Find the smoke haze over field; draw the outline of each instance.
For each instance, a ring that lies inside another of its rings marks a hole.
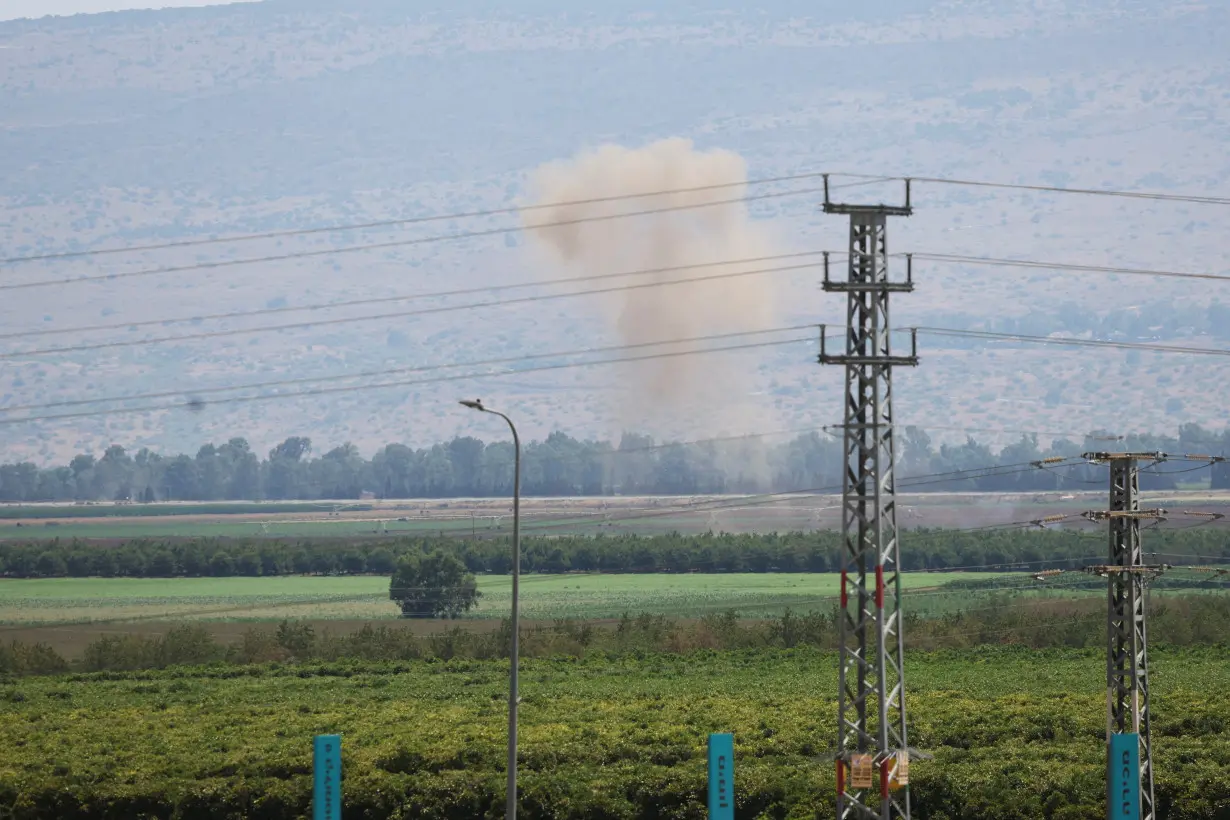
[[[528,234],[518,206],[581,193],[613,194],[721,180],[731,188],[525,213],[527,221],[738,197],[742,180],[824,171],[919,177],[1209,196],[1230,189],[1230,81],[1220,32],[1230,31],[1230,3],[1094,0],[1077,3],[865,3],[659,4],[536,2],[405,3],[397,0],[275,0],[0,24],[1,244],[5,258],[127,248],[131,251],[2,265],[14,284],[204,264],[199,270],[4,291],[0,319],[15,355],[0,371],[4,407],[47,406],[49,411],[0,413],[0,446],[7,462],[59,466],[114,445],[176,455],[242,436],[261,454],[292,436],[308,436],[326,451],[349,440],[368,455],[395,441],[424,449],[454,436],[508,437],[495,421],[460,412],[455,398],[479,396],[510,412],[527,443],[556,432],[618,444],[622,431],[677,440],[816,429],[842,420],[842,368],[818,366],[816,329],[742,338],[798,344],[645,363],[533,370],[479,363],[696,333],[824,322],[838,345],[846,296],[823,291],[819,254],[768,263],[797,269],[733,280],[668,286],[654,281],[720,273],[705,266],[579,285],[559,278],[648,266],[661,255],[683,264],[767,251],[838,251],[833,275],[841,277],[847,220],[822,213],[818,180],[747,185],[747,192],[798,195]],[[1006,347],[973,337],[929,337],[921,367],[899,370],[894,385],[898,426],[931,425],[934,444],[965,445],[968,427],[997,452],[1035,429],[1043,442],[1081,439],[1088,426],[1116,434],[1225,423],[1229,359],[1020,342]],[[918,183],[914,217],[891,221],[892,250],[1200,272],[1230,256],[1230,215],[1211,205]],[[917,291],[893,303],[897,325],[1154,340],[1176,346],[1227,342],[1226,298],[1197,279],[1115,276],[929,261],[916,270]],[[219,401],[232,387],[464,363],[468,380],[378,387],[376,377],[354,377],[352,391],[274,390],[262,401]],[[189,2],[196,0],[0,0],[0,17]],[[146,394],[151,384],[174,396],[210,398],[197,410],[134,412],[143,402],[97,402],[60,414],[61,403]],[[454,291],[488,292],[492,299],[438,299],[449,310],[361,309],[358,302]],[[608,288],[627,281],[657,289],[519,302],[517,295]],[[854,202],[899,201],[899,181],[840,193]],[[148,245],[286,231],[305,234],[142,251]],[[678,462],[680,475],[709,468],[700,447]],[[311,321],[285,323],[257,310],[300,309]],[[756,458],[720,442],[735,468]]]
[[[620,291],[604,296],[603,311],[622,344],[638,345],[713,334],[758,330],[777,326],[772,275],[750,275],[716,280],[710,277],[774,266],[774,262],[714,263],[765,257],[779,252],[766,229],[751,220],[742,201],[747,177],[745,163],[739,155],[725,150],[697,151],[687,139],[665,139],[636,149],[610,144],[578,154],[574,159],[542,165],[532,177],[533,199],[521,216],[535,247],[546,251],[548,276],[604,275],[643,270],[668,270],[604,282],[601,287],[706,279],[685,284]],[[761,428],[767,420],[748,395],[754,363],[738,353],[675,356],[626,364],[622,372],[629,389],[618,412],[624,425],[651,424],[669,414],[689,413],[700,430]],[[638,353],[681,350],[680,344],[634,351]],[[614,201],[599,200],[664,191],[676,192]],[[729,346],[742,340],[724,340],[690,347]],[[615,220],[594,217],[658,210]],[[702,191],[688,190],[708,186],[726,186]]]

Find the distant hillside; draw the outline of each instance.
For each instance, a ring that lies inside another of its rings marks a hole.
[[[521,201],[531,169],[608,140],[635,146],[674,135],[741,153],[753,178],[824,169],[1224,194],[1230,191],[1230,72],[1223,56],[1230,7],[1141,0],[952,4],[918,0],[842,5],[770,0],[751,10],[729,2],[450,2],[274,0],[253,4],[0,23],[0,257],[508,207]],[[412,304],[129,328],[125,323],[540,280],[541,264],[516,234],[6,292],[0,300],[0,408],[164,392],[174,404],[212,386],[493,360],[614,344],[613,330],[590,300],[581,298],[153,345],[26,355],[26,351],[403,310]],[[422,446],[462,433],[491,437],[501,431],[456,409],[458,395],[480,395],[516,413],[526,435],[616,436],[628,425],[626,385],[611,365],[493,377],[484,363],[474,381],[422,382],[377,390],[143,413],[0,425],[2,459],[56,463],[115,442],[189,452],[241,429],[262,453],[292,430],[323,442],[351,441],[368,452],[392,439]],[[972,345],[926,339],[922,368],[899,374],[897,420],[931,426],[935,440],[964,440],[967,426],[992,443],[1015,440],[1020,429],[1077,437],[1095,426],[1118,432],[1170,429],[1186,421],[1220,427],[1225,417],[1226,359],[1105,350]],[[1089,198],[919,185],[916,216],[891,225],[890,248],[1227,273],[1226,209],[1141,200]],[[1229,296],[1207,283],[919,263],[917,293],[895,298],[895,322],[1226,345]],[[698,408],[647,420],[652,434],[685,437],[791,429],[839,421],[841,374],[814,365],[814,344],[712,357],[714,369],[739,369],[747,411],[734,429]],[[10,283],[114,273],[516,226],[513,216],[495,216],[396,228],[2,266],[0,279]],[[818,213],[818,194],[760,201],[751,207],[792,249],[841,248],[846,225]],[[843,321],[842,300],[820,292],[818,270],[779,275],[783,325]],[[93,408],[63,404],[0,415],[76,414]],[[122,326],[106,331],[11,337],[99,324]],[[872,185],[843,195],[896,198],[897,190]]]

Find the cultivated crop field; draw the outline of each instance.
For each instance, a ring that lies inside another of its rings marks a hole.
[[[478,576],[481,598],[478,607],[459,621],[404,621],[388,595],[388,577],[367,575],[141,579],[112,578],[0,579],[0,639],[45,643],[72,658],[100,635],[134,634],[157,635],[184,621],[201,622],[217,640],[234,641],[250,627],[290,620],[310,622],[317,629],[341,634],[371,622],[406,625],[421,633],[439,632],[458,625],[475,630],[495,629],[510,609],[511,583],[507,576]],[[744,618],[772,618],[789,609],[797,613],[829,610],[838,603],[839,575],[832,573],[732,573],[724,574],[574,574],[528,575],[522,577],[521,613],[528,626],[563,619],[611,623],[626,614],[648,613],[687,620],[734,611]],[[1025,573],[959,573],[917,572],[902,575],[906,611],[924,617],[956,612],[1012,609],[1045,598],[1095,597],[1105,593],[1060,581],[1041,586]]]
[[[398,607],[388,599],[389,578],[382,575],[198,578],[109,578],[0,579],[0,624],[19,625],[168,618],[201,620],[360,619],[398,618]],[[747,615],[776,615],[789,606],[795,609],[829,608],[839,593],[839,575],[831,573],[621,574],[577,574],[523,575],[520,602],[524,616],[531,619],[573,618],[589,620],[620,617],[624,612],[649,612],[688,618],[733,608]],[[1031,589],[1026,573],[904,573],[903,588],[915,591],[919,605],[930,607],[956,594],[941,594],[943,584],[970,579],[1013,589]],[[511,583],[509,576],[479,576],[480,602],[466,619],[505,618],[510,607]]]
[[[24,679],[0,687],[0,803],[15,807],[20,818],[199,817],[301,818],[309,808],[312,735],[342,733],[346,816],[383,820],[469,820],[502,816],[506,661],[447,662],[351,663],[75,675]],[[608,659],[595,657],[524,661],[521,718],[522,816],[527,819],[630,820],[648,817],[699,820],[704,817],[705,742],[708,732],[734,731],[739,818],[831,818],[835,780],[826,753],[834,736],[836,672],[832,654],[812,649],[762,650]],[[911,744],[936,756],[913,764],[912,791],[917,815],[952,820],[1090,818],[1104,810],[1104,660],[1099,650],[982,649],[912,654],[908,665]],[[1221,820],[1230,808],[1230,671],[1224,650],[1154,651],[1153,723],[1159,807],[1169,820]]]
[[[115,539],[165,536],[182,537],[338,537],[448,534],[485,537],[511,533],[511,504],[507,498],[487,499],[189,504],[0,506],[0,539],[65,538]],[[525,498],[522,503],[523,532],[530,535],[703,533],[707,531],[741,533],[840,528],[840,495],[798,495],[784,497],[732,496]],[[899,495],[898,518],[902,528],[939,527],[977,527],[1059,513],[1072,513],[1105,504],[1105,492],[1081,493],[935,493]],[[1183,505],[1187,510],[1220,509],[1230,500],[1230,492],[1148,492],[1149,503]]]

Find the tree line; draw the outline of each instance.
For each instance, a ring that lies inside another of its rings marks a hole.
[[[63,577],[226,577],[243,576],[392,574],[402,558],[427,555],[440,551],[460,559],[469,573],[505,575],[512,569],[508,536],[473,540],[434,536],[312,540],[199,538],[179,540],[137,539],[110,546],[76,539],[0,543],[0,576],[12,578]],[[840,569],[844,546],[838,531],[755,534],[651,535],[523,537],[521,571],[529,573],[598,572],[621,573],[828,572]],[[1028,531],[1012,530],[973,531],[922,529],[902,533],[901,565],[905,570],[986,569],[1065,569],[1081,563],[1102,561],[1106,550],[1105,537],[1096,533],[1067,530]],[[1147,549],[1171,563],[1230,562],[1230,533],[1223,529],[1195,528],[1149,533]]]
[[[243,437],[201,447],[195,454],[161,455],[143,447],[134,454],[116,443],[99,455],[80,453],[66,465],[43,468],[29,462],[0,464],[0,502],[120,502],[485,497],[512,494],[513,444],[462,437],[421,449],[390,443],[367,459],[349,442],[315,456],[311,439],[292,435],[261,458]],[[627,433],[619,441],[579,440],[558,431],[523,448],[522,492],[534,496],[666,495],[768,492],[841,487],[844,448],[839,437],[822,432],[805,433],[777,445],[759,437],[693,442],[657,442],[649,436]],[[1218,434],[1195,425],[1182,425],[1174,436],[1143,435],[1112,443],[1094,431],[1082,441],[1057,440],[1044,449],[1033,435],[996,450],[971,438],[961,444],[936,445],[924,430],[910,426],[899,431],[896,443],[900,488],[918,492],[959,490],[998,492],[1084,489],[1104,476],[1094,467],[1004,470],[992,475],[958,476],[953,473],[1001,465],[1020,465],[1052,456],[1068,457],[1109,448],[1180,453],[1230,454],[1230,429]],[[1141,476],[1143,489],[1172,489],[1178,480],[1201,480],[1199,474],[1185,474],[1179,479],[1158,470]],[[1230,488],[1230,465],[1218,464],[1212,470],[1213,487]],[[941,475],[946,478],[910,486],[910,477]]]

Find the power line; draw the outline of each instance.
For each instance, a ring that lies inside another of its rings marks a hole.
[[[1031,430],[1021,429],[974,427],[905,422],[894,422],[894,428],[903,429],[915,428],[925,430],[939,430],[972,433],[985,433],[1021,435],[1039,435],[1060,438],[1079,437],[1083,439],[1090,438],[1097,440],[1121,440],[1124,436],[1101,436],[1088,432],[1062,431],[1054,431],[1035,429]]]
[[[710,513],[745,509],[776,504],[800,497],[834,494],[842,489],[841,484],[726,498],[705,498],[665,508],[611,515],[604,513],[601,521],[593,521],[594,516],[581,517],[575,514],[547,516],[537,521],[522,522],[522,532],[537,532],[591,524],[617,524],[699,513]],[[1034,471],[1037,467],[1031,461],[915,475],[903,478],[899,485],[905,488],[1020,474]],[[1033,521],[1008,523],[950,530],[918,536],[922,538],[943,537],[946,533],[984,531],[990,529],[1033,525]],[[1074,456],[1063,459],[1076,462],[1071,464],[1056,463],[1056,466],[1076,467],[1085,464]],[[496,531],[484,533],[479,537],[486,539],[500,537],[505,533],[497,527]],[[466,538],[472,537],[465,533],[448,533],[445,537]],[[840,509],[835,506],[823,509]]]
[[[37,404],[11,406],[0,408],[0,412],[46,409],[62,407],[174,397],[190,394],[196,397],[234,391],[347,380],[468,367],[480,367],[536,360],[638,349],[674,344],[687,344],[806,329],[809,325],[797,325],[751,331],[725,333],[665,340],[506,357],[466,362],[413,366],[322,376],[292,378],[229,386],[222,386],[184,390],[164,391],[87,399],[64,400]],[[508,375],[524,372],[533,372],[532,368],[501,374],[484,373],[477,376]],[[584,362],[572,366],[584,366]]]
[[[98,249],[53,252],[0,259],[0,266],[22,263],[154,251],[317,234],[403,226],[436,222],[507,215],[556,207],[568,207],[615,202],[634,199],[702,192],[729,188],[814,179],[826,176],[846,176],[860,181],[830,186],[831,190],[908,178],[904,176],[880,176],[834,172],[807,172],[796,174],[759,178],[742,181],[612,196],[423,216],[274,231]],[[1058,193],[1067,193],[1221,205],[1230,204],[1230,198],[1106,189],[1068,188],[1053,186],[1015,184],[939,177],[908,176],[914,182]]]
[[[215,404],[236,403],[393,387],[511,375],[574,367],[637,361],[649,359],[809,342],[808,337],[787,340],[694,351],[681,351],[620,359],[547,365],[495,373],[473,373],[419,380],[401,381],[246,397],[233,397],[216,400]],[[196,393],[204,394],[317,382],[457,367],[479,366],[555,356],[574,355],[617,349],[612,347],[465,363],[435,365],[411,368],[400,368],[334,376],[279,380],[232,387],[203,388],[195,391],[182,390],[89,400],[73,400],[15,407],[10,409],[36,409],[167,397]],[[918,331],[931,334],[1074,345],[1090,345],[1132,349],[1145,349],[1160,352],[1230,355],[1230,350],[1098,341],[925,327],[919,327]],[[129,413],[181,408],[200,409],[204,403],[196,399],[183,403],[113,410],[25,417],[18,419],[0,419],[0,424],[85,417],[115,413]],[[622,346],[618,349],[697,341],[809,328],[810,324],[764,330]],[[1005,430],[986,428],[949,428],[943,425],[904,424],[925,429],[955,429],[970,432],[989,432],[1034,434],[1045,431],[1029,430]],[[1067,437],[1070,433],[1046,432],[1045,434]],[[20,354],[2,354],[0,358],[17,358]]]
[[[169,397],[188,394],[204,394],[317,382],[342,380],[403,372],[417,372],[458,367],[467,367],[630,348],[793,330],[811,326],[790,327],[640,344],[464,363],[435,365],[329,376],[280,380],[242,385],[171,391],[94,399],[70,400],[12,407],[8,410],[40,409]],[[639,361],[676,356],[729,351],[810,342],[809,337],[692,351],[679,351],[616,359],[546,365],[494,373],[471,373],[425,379],[316,389],[285,394],[231,397],[215,400],[213,404],[241,403],[274,399],[290,399],[325,394],[514,375],[566,368]],[[206,402],[194,398],[188,402],[65,414],[37,415],[13,419],[0,419],[0,425],[27,422],[89,417],[108,414],[148,412],[181,408],[201,410]],[[934,334],[999,338],[1067,344],[1090,344],[1090,340],[1057,339],[1016,334],[997,334],[936,328],[917,328]],[[897,425],[922,429],[1005,433],[1038,434],[1066,437],[1073,435],[1089,437],[1090,433],[974,428],[902,423]],[[1149,346],[1145,349],[1170,352],[1230,354],[1228,350]],[[1141,345],[1102,342],[1096,344],[1134,348]]]
[[[113,330],[126,330],[132,328],[179,323],[187,323],[298,312],[310,312],[385,303],[431,299],[526,288],[544,287],[666,273],[731,265],[742,265],[818,256],[827,253],[822,250],[776,254],[739,259],[695,263],[573,277],[535,282],[525,282],[465,288],[416,294],[408,294],[305,305],[235,311],[178,318],[144,320],[63,328],[43,329],[0,334],[0,340],[38,336]]]
[[[911,176],[894,176],[887,179],[908,179],[912,181],[925,183],[1053,193],[1078,194],[1112,197],[1219,205],[1230,205],[1230,197],[1223,197],[1186,194],[1171,194],[1111,189],[1073,188],[1039,185],[1019,184],[941,177]],[[836,175],[873,180],[886,179],[865,174],[841,173]]]
[[[1104,435],[1089,431],[1029,429],[932,424],[927,422],[894,421],[894,429],[908,432],[910,428],[926,431],[946,431],[970,433],[988,433],[1004,435],[1043,436],[1062,439],[1074,438],[1097,441],[1122,441],[1126,436],[1118,435]],[[834,430],[840,430],[841,425],[832,425],[824,430],[830,433]],[[1067,403],[1061,403],[1056,406],[1074,406]]]
[[[49,355],[126,347],[141,347],[158,344],[317,327],[356,323],[512,305],[680,285],[802,270],[813,268],[817,263],[809,262],[795,265],[787,265],[661,281],[622,285],[579,291],[551,294],[541,294],[510,299],[454,305],[447,305],[361,316],[313,320],[248,328],[238,328],[142,339],[131,339],[2,353],[0,359],[18,359],[31,356]]]
[[[0,359],[18,359],[27,357],[159,344],[354,323],[536,302],[678,285],[808,269],[815,267],[816,263],[802,263],[797,265],[787,265],[657,282],[642,283],[555,294],[545,294],[458,305],[449,305],[352,317],[340,317],[250,328],[238,328],[144,339],[121,340],[2,353]],[[934,335],[983,338],[1081,346],[1094,346],[1176,353],[1210,355],[1230,355],[1230,350],[1225,349],[1083,339],[929,327],[918,327],[893,332],[920,332]]]
[[[1202,273],[1183,272],[1167,270],[1129,268],[1125,267],[1092,265],[1071,263],[981,257],[929,252],[908,254],[916,259],[943,262],[976,265],[1013,267],[1082,272],[1190,279],[1222,281],[1230,282],[1230,276]],[[902,257],[907,254],[894,254]]]
[[[806,180],[824,176],[824,172],[809,172],[773,177],[754,178],[750,180],[609,196],[461,212],[343,224],[300,229],[291,229],[129,246],[75,251],[62,251],[0,259],[0,266],[21,263],[163,250],[250,241],[379,228],[398,227],[436,222],[519,214],[529,211],[600,204],[652,197],[695,193],[739,187]],[[835,189],[860,186],[887,179],[871,178],[859,182],[830,186]]]
[[[422,379],[313,389],[286,394],[269,394],[253,396],[230,397],[214,400],[211,404],[231,404],[332,394],[364,390],[432,384],[444,382],[472,380],[497,375],[516,375],[574,367],[625,363],[700,354],[724,352],[811,342],[810,336],[784,340],[742,344],[701,350],[667,352],[589,362],[552,364],[504,372],[499,374],[471,373]],[[14,419],[0,419],[0,425],[118,414],[126,414],[178,409],[202,410],[206,403],[198,399],[186,402],[140,407],[26,417]]]
[[[607,517],[597,524],[623,524],[665,517],[669,518],[697,513],[712,513],[745,509],[776,504],[794,497],[812,495],[831,495],[841,490],[840,485],[764,494],[745,501],[709,500],[667,509],[629,515]],[[931,533],[915,534],[910,537],[911,542],[921,539],[925,541],[946,537],[954,533],[975,532],[1029,526],[1033,526],[1032,522],[1012,522],[968,528],[948,529]],[[523,524],[522,531],[539,532],[585,525],[588,521],[579,521],[573,516]],[[970,476],[965,479],[949,477],[921,481],[927,476],[919,476],[915,486],[952,481],[968,480],[979,476]],[[497,533],[484,533],[483,538],[500,537],[503,533],[497,529]],[[1012,473],[1029,472],[1029,468],[1013,470]],[[938,473],[933,475],[939,477],[947,474]],[[823,509],[840,509],[836,506]],[[454,537],[463,537],[450,533]]]
[[[762,494],[746,499],[730,500],[726,499],[708,500],[632,516],[612,517],[603,521],[618,522],[635,521],[696,512],[712,512],[727,509],[740,509],[777,503],[792,497],[838,493],[842,490],[842,485],[827,486]],[[1030,472],[1037,468],[1030,461],[1013,464],[956,470],[902,478],[898,483],[898,487],[905,488],[969,480],[1007,476]],[[563,526],[576,525],[576,521],[565,518],[557,522],[534,523],[523,526],[523,531],[551,529]],[[1062,466],[1082,466],[1084,462],[1080,461],[1075,464]]]
[[[222,260],[115,273],[7,284],[0,285],[0,291],[99,281],[105,281],[230,267],[326,256],[347,253],[413,246],[445,241],[452,241],[487,237],[515,233],[525,230],[521,225],[375,243],[227,260]],[[769,199],[820,193],[824,189],[798,189],[790,191],[759,194],[737,198],[671,206],[612,214],[604,214],[532,225],[529,229],[536,230],[666,213]]]
[[[222,386],[184,390],[164,391],[87,399],[66,400],[36,404],[1,407],[0,412],[48,409],[62,407],[174,397],[190,394],[196,397],[234,391],[347,380],[468,367],[482,367],[536,360],[638,349],[674,344],[687,344],[790,331],[809,329],[811,325],[795,325],[751,331],[725,333],[648,342],[615,345],[463,362],[401,367],[324,376],[301,377],[230,386]],[[474,376],[513,375],[523,372],[535,372],[533,368],[499,374],[484,373]],[[586,363],[576,363],[572,366],[582,366]]]
[[[1138,342],[1123,342],[1107,340],[1082,339],[1066,337],[1041,336],[1024,334],[969,330],[961,330],[931,327],[916,327],[916,332],[933,335],[1007,340],[1033,343],[1101,347],[1199,355],[1230,356],[1230,349],[1163,345]]]
[[[844,256],[844,253],[815,250],[770,255],[732,260],[707,262],[575,277],[539,282],[526,282],[457,289],[419,294],[407,294],[304,305],[233,311],[184,317],[176,317],[73,327],[40,329],[0,334],[0,340],[112,330],[130,330],[134,328],[326,310],[538,287],[545,287],[688,270],[804,258],[819,255]],[[945,263],[978,265],[1205,280],[1230,281],[1230,276],[1166,270],[1087,265],[1075,263],[1004,259],[923,252],[897,255]],[[118,342],[117,346],[130,346],[161,341],[156,339]],[[201,338],[198,334],[179,337],[166,337],[167,340]],[[51,349],[51,352],[72,352],[82,348]],[[539,298],[564,298],[581,293],[546,296]],[[780,267],[785,272],[812,266]],[[232,330],[225,333],[239,334],[256,331]],[[362,321],[363,316],[336,321]],[[470,306],[454,306],[445,310],[460,310]],[[473,307],[484,307],[497,303],[481,303]],[[31,353],[9,355],[39,355],[38,351]],[[745,275],[753,275],[759,271],[748,271]],[[777,267],[764,272],[777,272]]]
[[[1218,462],[1211,460],[1206,463],[1193,467],[1176,470],[1143,469],[1139,470],[1139,474],[1158,475],[1164,476],[1173,475],[1184,474],[1210,468]],[[1177,458],[1174,460],[1186,460],[1181,458]],[[1171,460],[1169,457],[1163,460]]]

